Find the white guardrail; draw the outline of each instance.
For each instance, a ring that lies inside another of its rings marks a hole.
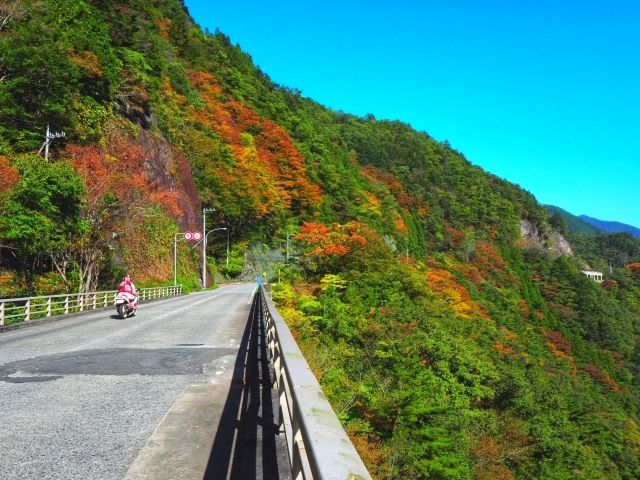
[[[365,480],[371,477],[328,401],[285,322],[277,311],[269,295],[264,293],[264,288],[260,288],[262,318],[264,322],[266,341],[275,371],[275,378],[279,399],[279,430],[285,432],[292,471],[292,479],[297,480],[319,479],[326,480]]]
[[[0,327],[8,323],[28,322],[36,319],[103,308],[113,305],[117,291],[103,291],[86,293],[51,295],[31,297],[0,299]],[[138,289],[139,301],[144,301],[152,299],[181,294],[183,286],[170,286]]]

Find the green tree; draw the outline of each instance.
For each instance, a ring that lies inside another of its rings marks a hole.
[[[69,164],[62,162],[49,163],[39,156],[31,155],[24,155],[16,159],[15,164],[20,173],[20,179],[0,206],[0,238],[2,242],[15,248],[15,253],[22,274],[30,286],[36,269],[36,263],[59,251],[64,251],[70,248],[70,244],[82,234],[84,226],[80,219],[80,213],[83,203],[84,187],[82,181],[75,173]]]

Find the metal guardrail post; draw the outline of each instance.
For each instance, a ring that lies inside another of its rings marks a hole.
[[[5,302],[0,302],[0,326],[4,325],[5,315]]]
[[[326,480],[367,480],[371,477],[328,401],[294,339],[288,327],[260,285],[259,292],[262,302],[262,316],[267,337],[270,356],[276,371],[276,384],[280,401],[279,423],[285,432],[293,478],[297,480],[319,479]]]

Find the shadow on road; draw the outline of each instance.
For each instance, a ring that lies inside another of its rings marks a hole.
[[[261,318],[261,295],[255,295],[248,322],[243,336],[234,368],[230,390],[224,407],[207,468],[204,476],[204,480],[233,479],[245,480],[290,478],[290,470],[283,435],[278,435],[278,428],[274,421],[274,402],[267,350],[264,339],[264,328]]]

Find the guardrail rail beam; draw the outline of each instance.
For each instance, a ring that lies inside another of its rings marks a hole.
[[[371,479],[370,475],[328,401],[285,322],[277,311],[269,295],[265,291],[261,285],[259,291],[264,325],[270,357],[276,371],[275,380],[280,401],[279,412],[280,430],[285,432],[293,478],[297,480],[366,480]]]

